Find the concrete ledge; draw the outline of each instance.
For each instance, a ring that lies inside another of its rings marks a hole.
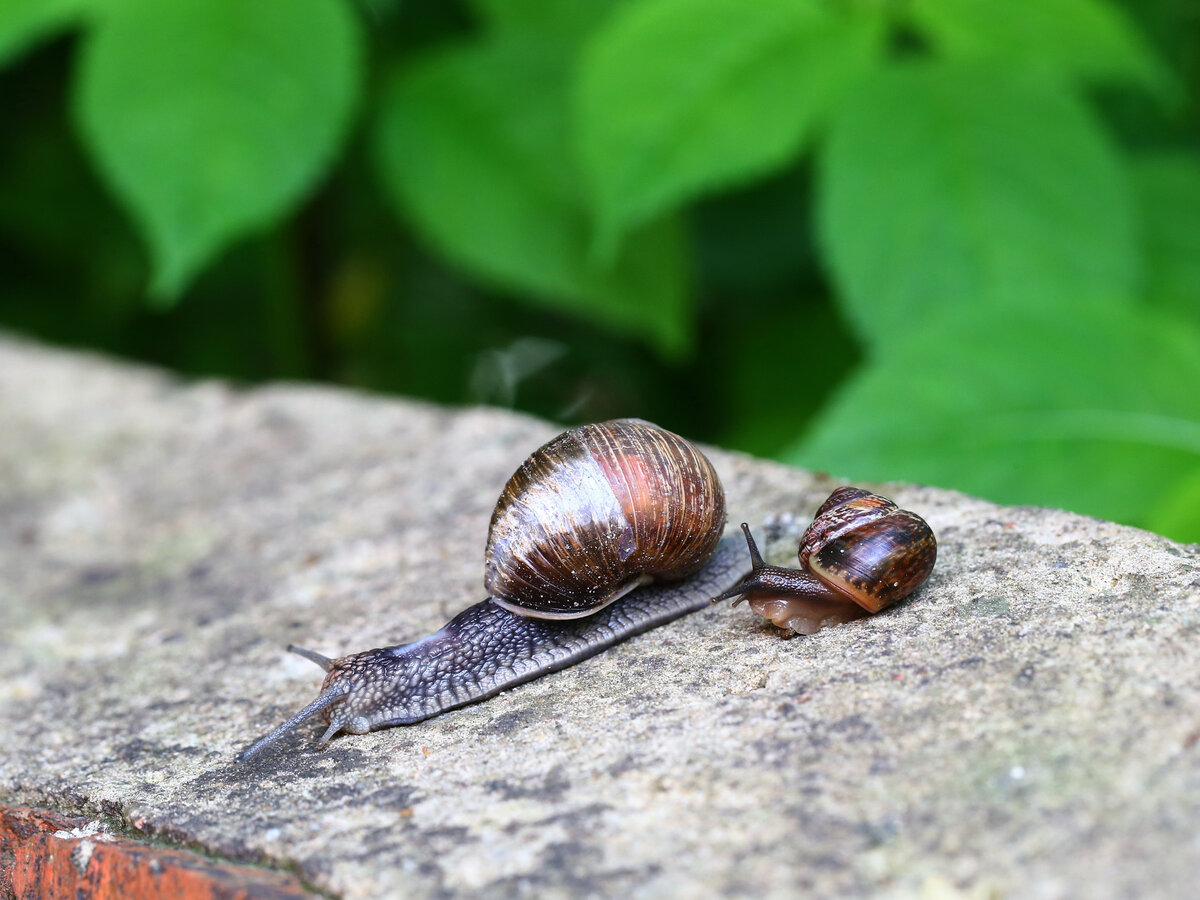
[[[333,896],[817,895],[1099,897],[1190,896],[1200,864],[1195,824],[1200,813],[1200,549],[1072,513],[1001,507],[950,492],[895,484],[883,491],[926,517],[940,537],[939,567],[920,595],[885,614],[805,638],[786,639],[745,609],[711,608],[634,639],[578,666],[420,725],[336,739],[324,753],[313,749],[317,726],[302,728],[248,766],[232,766],[234,752],[314,696],[320,672],[282,650],[291,641],[333,656],[419,637],[482,596],[482,550],[492,503],[512,469],[556,428],[498,410],[452,410],[301,385],[242,390],[218,382],[182,383],[153,371],[0,338],[0,711],[8,733],[0,751],[0,802],[113,821],[137,833],[238,861],[269,861]],[[768,554],[778,561],[836,480],[714,450],[734,521],[772,524]]]

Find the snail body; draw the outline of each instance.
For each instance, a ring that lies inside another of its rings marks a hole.
[[[729,541],[717,552],[725,520],[725,494],[712,464],[688,441],[649,423],[628,419],[572,428],[534,452],[509,480],[493,513],[485,557],[486,600],[463,611],[439,631],[417,641],[334,659],[289,646],[327,671],[320,695],[299,713],[238,755],[242,763],[307,719],[323,712],[329,725],[317,746],[323,746],[338,732],[362,733],[391,725],[414,723],[575,663],[623,639],[703,607],[737,573],[736,550]]]
[[[936,540],[927,523],[919,516],[878,495],[859,488],[845,487],[835,490],[821,506],[800,541],[798,555],[801,568],[793,569],[765,565],[747,525],[742,526],[751,557],[752,570],[741,582],[715,597],[714,601],[739,596],[734,605],[744,599],[756,611],[780,627],[811,635],[821,628],[876,613],[914,592],[930,576],[936,560]]]

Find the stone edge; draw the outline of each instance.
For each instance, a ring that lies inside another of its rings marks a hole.
[[[36,808],[0,805],[0,897],[47,898],[73,897],[79,900],[148,900],[165,896],[185,900],[312,900],[315,896],[292,875],[263,869],[219,863],[192,852],[153,846],[110,834],[98,823]]]

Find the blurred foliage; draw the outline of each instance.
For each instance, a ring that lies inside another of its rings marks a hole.
[[[859,479],[921,480],[1009,502],[1058,505],[1200,541],[1200,8],[1190,0],[467,0],[0,0],[0,279],[0,325],[66,344],[96,347],[199,374],[327,380],[453,402],[509,405],[568,422],[638,414],[698,438]]]

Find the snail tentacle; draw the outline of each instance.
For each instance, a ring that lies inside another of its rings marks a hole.
[[[290,652],[300,656],[313,662],[327,672],[331,669],[334,663],[334,659],[325,656],[314,651],[289,644],[286,649]]]
[[[267,746],[275,742],[297,726],[322,711],[332,706],[345,698],[350,691],[346,685],[335,685],[325,690],[302,710],[269,733],[256,741],[244,750],[236,757],[235,762],[240,763],[246,762]]]
[[[744,534],[752,561],[752,570],[738,583],[713,598],[713,603],[736,597],[730,607],[735,607],[744,601],[764,598],[770,596],[781,596],[810,599],[820,601],[843,601],[847,598],[806,571],[767,565],[763,559],[747,523],[742,523],[741,527]]]

